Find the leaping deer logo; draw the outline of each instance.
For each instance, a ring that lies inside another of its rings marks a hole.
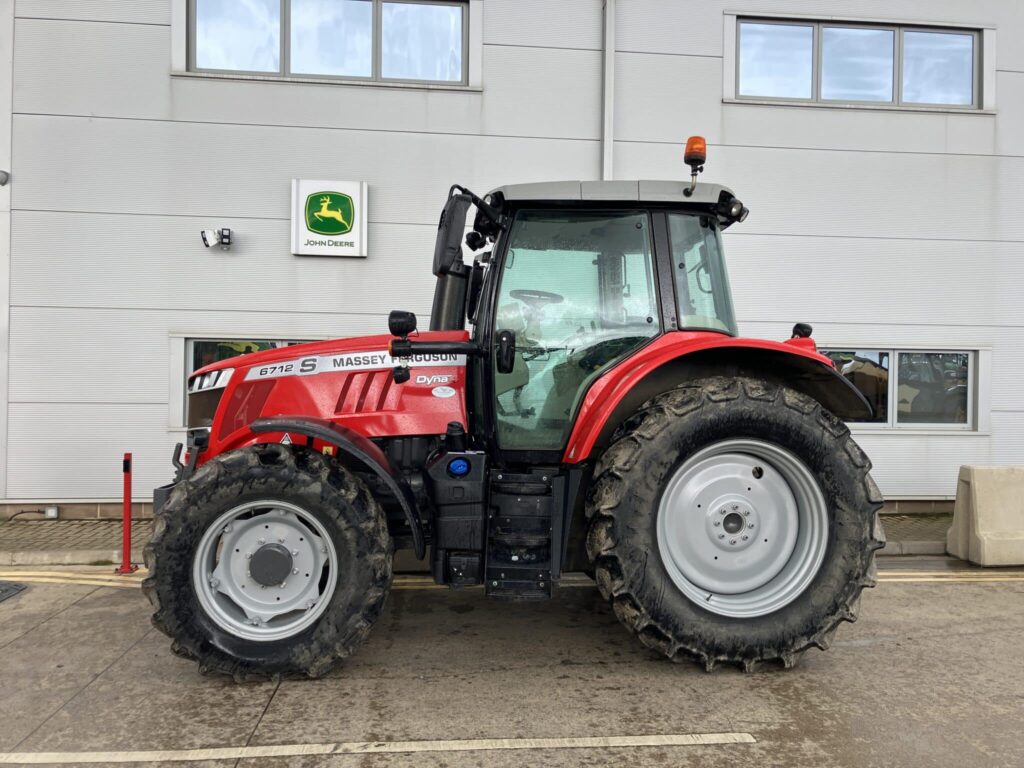
[[[349,195],[332,191],[321,191],[309,195],[306,200],[305,209],[305,219],[308,230],[322,235],[333,236],[349,233],[352,229],[355,216],[355,208],[353,200]]]
[[[345,220],[342,212],[340,208],[334,209],[330,208],[331,196],[322,196],[320,199],[320,209],[312,214],[317,220],[322,222],[325,219],[333,219],[338,221],[344,227],[350,227],[349,223]]]

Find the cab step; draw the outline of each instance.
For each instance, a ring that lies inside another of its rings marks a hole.
[[[553,516],[558,506],[553,493],[555,470],[540,468],[527,473],[515,473],[504,470],[491,470],[487,536],[485,589],[488,596],[500,599],[520,601],[549,599],[552,593],[552,546]]]

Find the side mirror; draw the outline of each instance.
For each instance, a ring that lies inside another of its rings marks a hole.
[[[417,330],[417,318],[414,312],[398,310],[392,310],[389,315],[388,322],[389,332],[394,336],[404,338]]]
[[[466,270],[462,257],[462,244],[467,214],[473,200],[467,194],[456,194],[449,197],[440,217],[436,239],[433,266],[433,273],[437,276],[448,274],[463,274]]]
[[[498,373],[507,374],[512,373],[515,363],[515,332],[508,330],[502,330],[497,333],[497,345],[496,368]]]

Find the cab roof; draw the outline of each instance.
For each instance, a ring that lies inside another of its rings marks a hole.
[[[631,181],[559,181],[505,185],[492,190],[489,194],[501,193],[506,202],[529,201],[605,201],[655,203],[706,204],[712,205],[720,201],[723,191],[729,199],[734,196],[729,188],[716,184],[698,183],[692,196],[685,196],[683,191],[691,185],[688,181],[635,180]]]

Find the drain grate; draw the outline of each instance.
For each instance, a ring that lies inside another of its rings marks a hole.
[[[0,581],[0,603],[25,589],[24,585],[8,582]]]

